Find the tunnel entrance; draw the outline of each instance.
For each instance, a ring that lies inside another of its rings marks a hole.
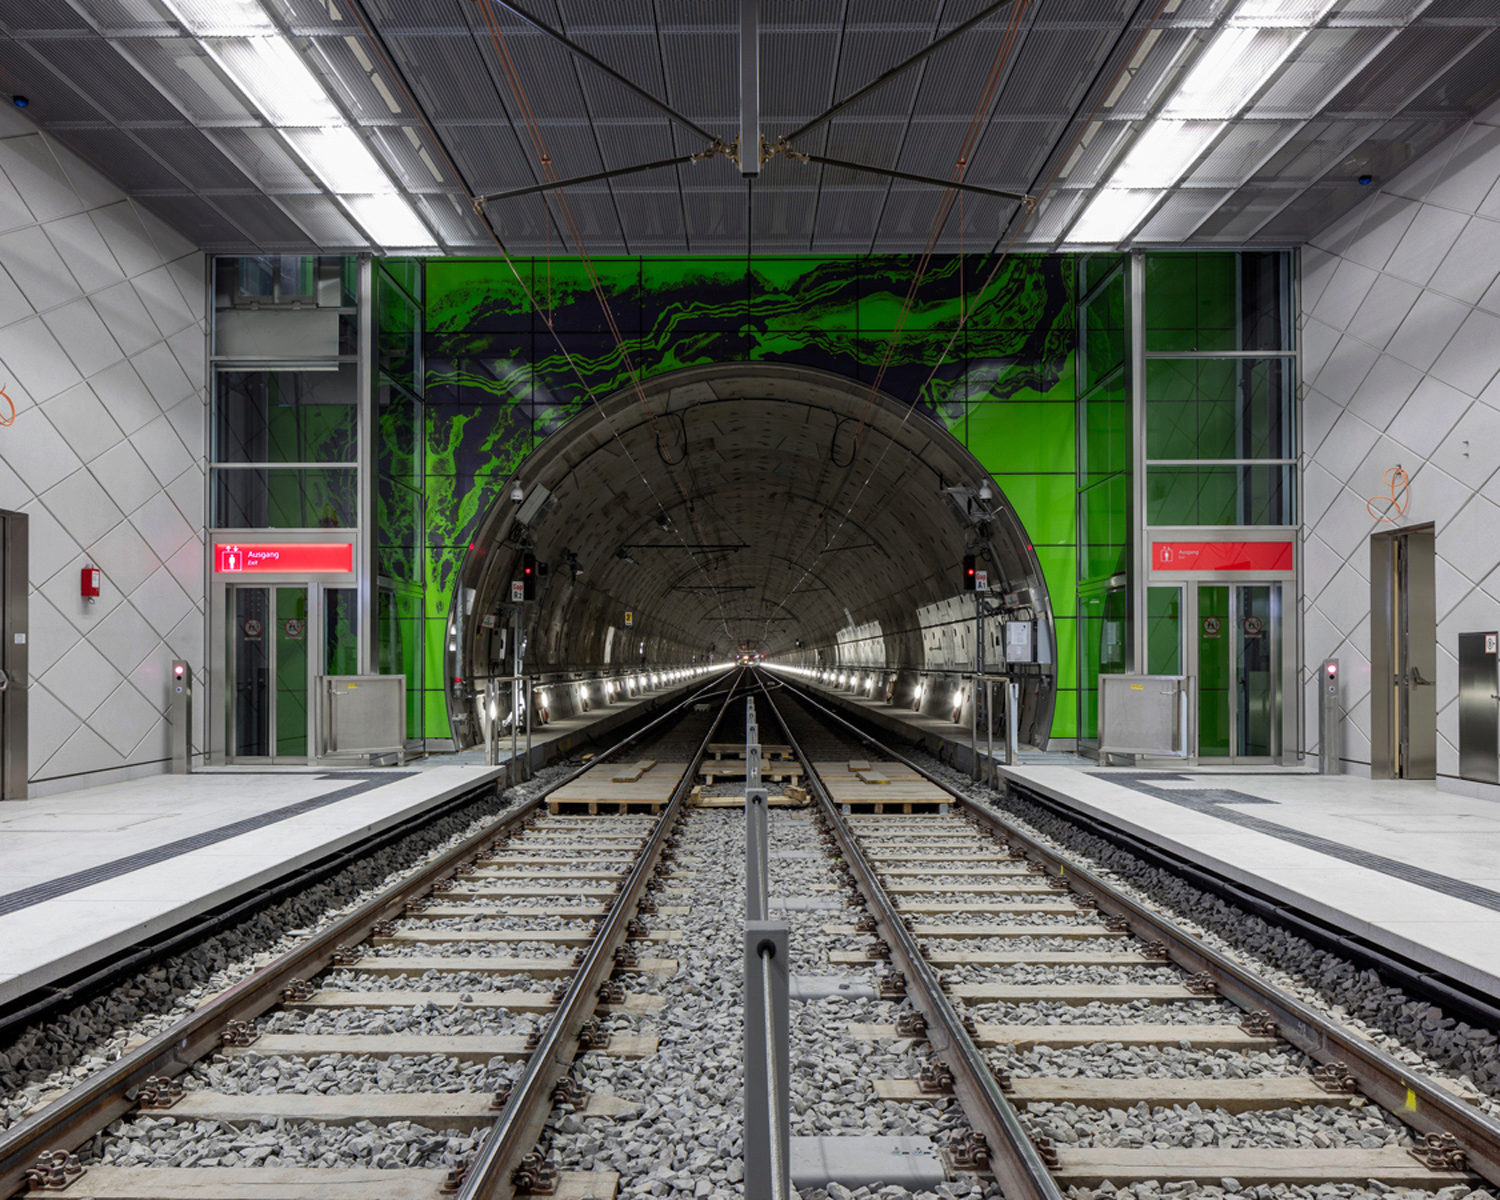
[[[932,415],[838,374],[790,364],[727,363],[676,370],[622,391],[583,411],[546,439],[496,494],[465,559],[450,619],[448,678],[459,681],[508,669],[511,588],[528,553],[541,566],[534,602],[524,605],[525,670],[562,677],[599,668],[699,664],[749,650],[789,664],[959,675],[973,665],[974,599],[963,592],[962,565],[967,553],[989,574],[990,600],[1015,620],[1035,620],[1040,663],[1013,669],[1027,676],[1020,724],[1026,741],[1046,743],[1055,697],[1055,633],[1047,585],[1025,529],[1000,489],[966,447]],[[472,689],[459,682],[450,693],[450,711],[461,742],[475,737]],[[1000,663],[1001,623],[991,621],[985,660]]]

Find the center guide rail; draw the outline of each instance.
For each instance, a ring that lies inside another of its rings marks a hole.
[[[869,734],[802,687],[782,679],[782,683],[798,700],[888,759],[906,764],[953,798],[955,811],[1002,841],[1080,898],[1094,903],[1105,920],[1147,942],[1161,942],[1170,962],[1212,984],[1218,995],[1239,1007],[1265,1032],[1275,1034],[1320,1063],[1347,1071],[1359,1092],[1426,1139],[1427,1161],[1461,1165],[1493,1184],[1500,1183],[1500,1122],[1397,1060],[1393,1056],[1248,969],[1143,904]],[[954,1070],[955,1090],[974,1127],[989,1143],[992,1169],[1011,1198],[1059,1195],[1056,1184],[1048,1177],[1034,1147],[954,1010],[845,822],[815,774],[808,776],[811,787],[885,939],[909,986],[911,998],[927,1017],[932,1048]],[[798,745],[768,693],[765,699],[791,745]]]
[[[377,925],[399,919],[410,902],[427,896],[497,842],[544,811],[548,795],[723,689],[726,706],[735,689],[719,675],[621,740],[413,873],[202,1005],[181,1021],[148,1040],[0,1135],[0,1198],[25,1190],[28,1170],[44,1159],[73,1152],[112,1122],[139,1107],[135,1095],[149,1080],[173,1078],[222,1047],[228,1030],[240,1028],[282,1002],[284,993],[349,958],[352,948],[374,935]],[[550,1087],[577,1052],[578,1032],[593,1011],[599,984],[608,975],[615,946],[624,942],[627,928],[706,750],[707,737],[609,910],[578,972],[467,1177],[464,1197],[508,1197],[515,1194],[510,1177],[521,1157],[529,1151],[551,1106]],[[88,1196],[87,1174],[68,1193]]]

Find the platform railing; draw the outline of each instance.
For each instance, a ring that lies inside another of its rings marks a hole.
[[[1007,674],[978,673],[972,675],[971,742],[971,777],[976,780],[991,783],[996,782],[995,765],[994,693],[996,684],[1004,684],[1004,766],[1015,766],[1018,760],[1019,682]],[[982,766],[979,751],[978,715],[982,688],[984,698],[986,754]]]
[[[788,922],[769,920],[769,839],[768,794],[761,780],[761,746],[753,697],[746,700],[746,913],[744,949],[745,1059],[745,1195],[783,1200],[790,1196],[789,1131],[789,993]]]

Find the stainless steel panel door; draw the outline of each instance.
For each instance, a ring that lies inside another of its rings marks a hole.
[[[28,518],[20,513],[0,512],[0,799],[23,799],[27,796],[28,766],[27,690],[28,686]]]
[[[1500,783],[1500,702],[1495,698],[1500,689],[1500,673],[1497,669],[1497,646],[1500,642],[1500,632],[1486,631],[1459,634],[1459,771],[1463,778],[1479,782]]]

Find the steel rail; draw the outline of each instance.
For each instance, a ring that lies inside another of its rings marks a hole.
[[[954,1092],[974,1129],[985,1137],[990,1157],[990,1168],[1008,1200],[1061,1200],[1062,1194],[993,1074],[916,941],[820,778],[767,690],[764,698],[794,755],[804,765],[804,781],[810,787],[884,939],[891,951],[893,964],[905,975],[908,996],[927,1020],[926,1037],[932,1049],[951,1069],[954,1079]]]
[[[553,1106],[552,1087],[570,1068],[578,1052],[579,1034],[598,1002],[598,990],[614,970],[614,951],[627,940],[627,927],[652,875],[656,872],[665,842],[680,816],[716,728],[734,698],[735,686],[731,686],[650,836],[620,888],[534,1052],[511,1089],[508,1100],[469,1169],[456,1200],[509,1200],[516,1194],[512,1177],[523,1157],[533,1149]]]
[[[1191,973],[1210,977],[1219,995],[1251,1013],[1268,1013],[1281,1037],[1319,1062],[1345,1064],[1361,1093],[1419,1133],[1453,1134],[1471,1169],[1491,1183],[1500,1183],[1500,1122],[1270,982],[1116,888],[1112,884],[866,732],[797,685],[787,683],[792,692],[858,737],[863,743],[908,766],[954,798],[959,808],[1008,842],[1020,848],[1049,875],[1066,880],[1071,890],[1094,900],[1102,913],[1122,917],[1135,937],[1164,943],[1170,960]]]
[[[366,940],[377,922],[399,917],[409,900],[430,892],[436,884],[500,836],[538,811],[548,794],[579,777],[594,764],[615,755],[710,690],[715,679],[590,761],[564,776],[537,795],[497,817],[495,821],[423,867],[220,994],[175,1025],[159,1033],[35,1113],[0,1134],[0,1196],[10,1196],[26,1187],[25,1173],[45,1151],[73,1151],[114,1120],[133,1110],[136,1103],[126,1095],[152,1076],[175,1076],[218,1048],[227,1023],[254,1019],[281,1001],[281,991],[295,980],[308,979],[334,964],[335,952]]]

